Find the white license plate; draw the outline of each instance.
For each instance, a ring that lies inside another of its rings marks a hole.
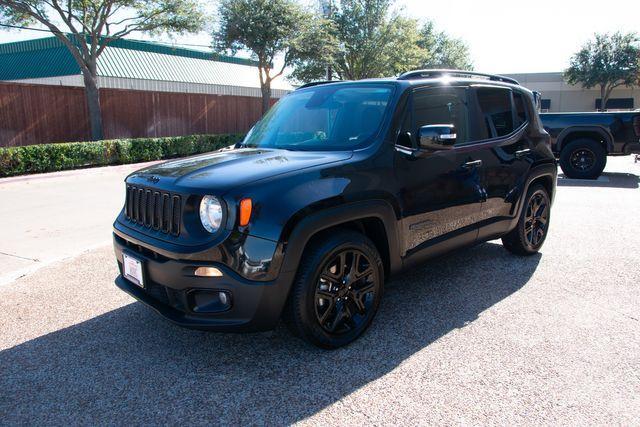
[[[141,287],[144,287],[142,267],[142,262],[139,260],[124,253],[123,256],[123,270],[125,278],[126,278]]]

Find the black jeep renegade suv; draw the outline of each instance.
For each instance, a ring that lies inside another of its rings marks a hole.
[[[114,247],[121,274],[115,284],[172,321],[186,327],[218,331],[268,330],[283,317],[296,333],[319,347],[339,347],[353,341],[369,326],[380,304],[385,279],[397,272],[452,249],[502,237],[505,248],[518,255],[536,254],[546,238],[556,183],[557,164],[536,110],[533,94],[506,77],[459,71],[424,70],[407,73],[395,79],[308,84],[281,99],[238,145],[230,149],[164,163],[135,172],[126,179],[126,204],[114,224]]]

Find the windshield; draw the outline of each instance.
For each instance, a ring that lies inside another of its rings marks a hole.
[[[364,85],[360,86],[348,85],[325,85],[289,94],[272,107],[262,120],[257,123],[242,143],[243,147],[277,148],[292,150],[350,150],[367,145],[379,129],[393,89],[391,85]]]

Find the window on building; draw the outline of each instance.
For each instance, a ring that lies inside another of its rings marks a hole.
[[[607,100],[606,109],[630,109],[630,110],[634,109],[634,98],[611,98]],[[596,99],[595,108],[600,111],[602,104],[602,98]]]
[[[543,112],[548,111],[551,109],[551,99],[542,99],[541,102],[541,107],[540,107]]]

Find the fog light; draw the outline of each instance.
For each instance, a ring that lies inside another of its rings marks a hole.
[[[228,291],[208,290],[193,290],[188,294],[189,304],[192,311],[196,313],[215,313],[225,311],[231,308],[231,295]]]
[[[223,305],[228,305],[228,301],[229,299],[226,293],[224,292],[219,292],[218,297],[220,301]]]
[[[223,276],[222,272],[218,269],[213,267],[197,267],[194,274],[197,276],[206,277],[221,277]]]

